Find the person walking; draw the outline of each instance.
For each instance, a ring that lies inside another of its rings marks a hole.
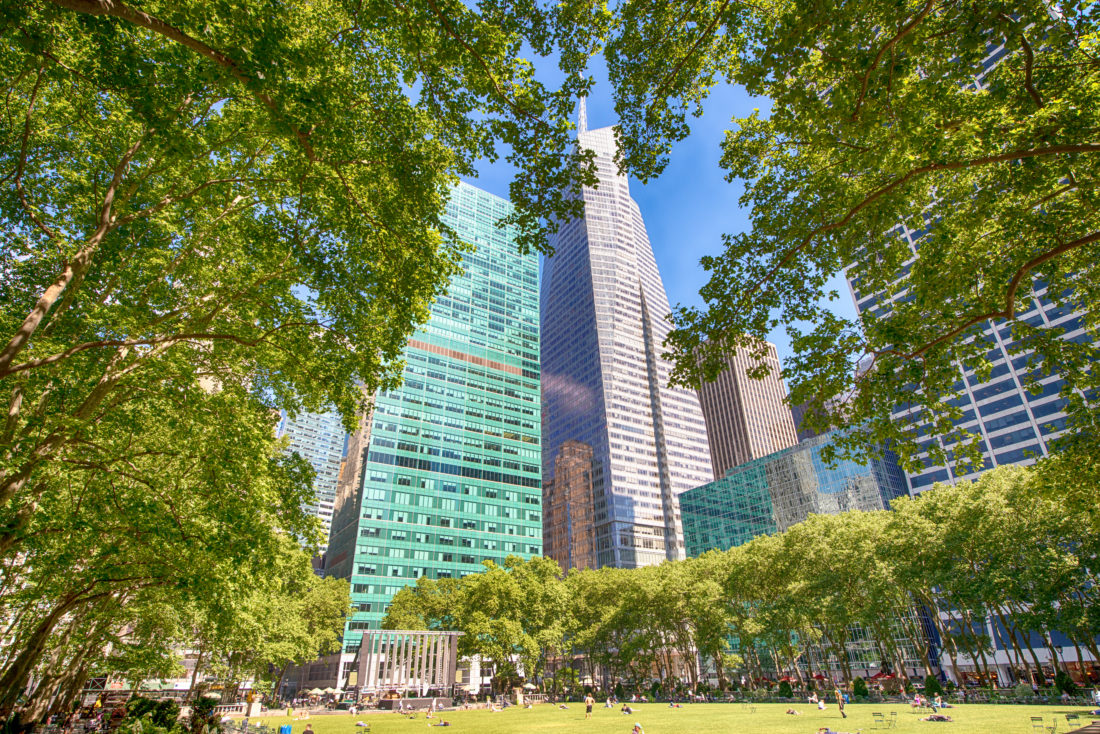
[[[592,715],[593,708],[595,701],[591,693],[587,693],[584,700],[585,706],[585,719],[591,719]]]
[[[845,705],[844,698],[838,686],[834,689],[834,693],[836,697],[838,707],[843,719],[846,718]]]

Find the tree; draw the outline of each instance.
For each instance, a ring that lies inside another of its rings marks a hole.
[[[0,141],[0,215],[5,225],[0,296],[0,374],[8,408],[0,470],[0,510],[19,521],[35,507],[45,465],[91,451],[84,434],[96,423],[157,391],[168,394],[192,384],[248,386],[263,405],[291,410],[333,405],[351,421],[364,397],[399,376],[399,350],[456,268],[462,248],[439,219],[454,177],[472,173],[474,161],[508,145],[510,160],[523,170],[511,189],[519,210],[511,222],[523,247],[542,246],[543,222],[578,211],[566,193],[591,177],[569,134],[574,95],[589,83],[576,72],[588,54],[578,19],[599,21],[600,11],[582,0],[549,10],[532,3],[512,13],[492,4],[477,12],[458,2],[353,3],[336,0],[308,4],[155,2],[137,8],[109,0],[26,0],[0,14],[0,59],[7,85]],[[534,80],[529,63],[518,56],[523,41],[542,56],[557,48],[566,77],[562,90],[551,90]]]
[[[309,555],[301,550],[294,539],[283,537],[282,542],[285,547],[274,555],[274,569],[241,592],[231,606],[231,613],[220,617],[206,616],[199,620],[199,635],[204,644],[207,670],[215,670],[227,690],[236,690],[238,682],[249,679],[272,682],[276,691],[289,665],[306,663],[339,650],[346,617],[350,612],[350,584],[344,579],[318,577],[313,571]]]
[[[734,119],[722,147],[721,165],[747,187],[741,203],[751,209],[751,232],[726,235],[722,254],[701,261],[711,278],[701,291],[705,308],[678,307],[666,348],[677,364],[673,379],[688,387],[715,376],[727,348],[743,346],[763,360],[761,341],[777,325],[789,329],[795,354],[785,365],[792,404],[811,403],[810,425],[817,428],[858,424],[867,430],[838,437],[842,450],[859,454],[888,441],[908,468],[920,448],[941,463],[949,458],[939,444],[919,440],[924,432],[964,443],[955,459],[974,459],[979,437],[958,428],[962,411],[950,401],[963,390],[959,366],[985,380],[991,368],[981,329],[997,322],[1013,358],[1029,364],[1035,380],[1057,370],[1073,407],[1071,425],[1096,433],[1090,392],[1098,386],[1093,363],[1100,354],[1091,340],[1064,340],[1031,309],[1040,298],[1084,315],[1082,324],[1095,336],[1100,290],[1100,200],[1095,182],[1100,174],[1100,58],[1096,54],[1099,16],[1086,0],[1052,4],[1039,0],[976,3],[931,0],[875,1],[843,6],[777,2],[745,3],[728,0],[691,6],[643,1],[623,4],[621,25],[606,47],[619,115],[622,166],[644,181],[662,172],[672,144],[689,132],[688,113],[700,115],[710,88],[726,80],[770,101],[771,111]],[[878,300],[858,324],[828,310],[828,278],[849,267],[858,296]],[[915,403],[924,407],[909,423],[891,422],[891,410]],[[903,225],[920,237],[919,246],[898,235]]]
[[[375,389],[396,384],[400,350],[467,250],[439,219],[452,184],[501,148],[520,171],[511,190],[518,214],[505,223],[525,248],[542,247],[547,224],[579,212],[569,192],[592,178],[585,153],[574,153],[570,121],[576,95],[590,84],[580,72],[591,50],[587,28],[608,21],[598,2],[471,7],[454,0],[383,2],[141,2],[140,9],[115,0],[22,0],[0,9],[0,59],[5,85],[0,130],[0,394],[6,413],[0,432],[0,555],[4,576],[2,603],[17,639],[0,671],[0,714],[7,714],[30,675],[70,689],[98,665],[124,664],[134,674],[167,666],[169,642],[202,624],[242,636],[250,620],[231,614],[235,584],[270,573],[289,536],[314,544],[318,527],[300,511],[312,494],[303,465],[279,457],[272,436],[272,411],[335,408],[351,423]],[[565,81],[559,90],[541,84],[520,52],[525,45],[540,57],[556,52]],[[124,621],[152,642],[147,656],[124,644]],[[105,659],[101,650],[115,643],[128,654]]]
[[[103,440],[124,448],[135,430],[145,448],[110,464],[78,463],[50,468],[69,482],[46,484],[35,511],[11,539],[19,555],[4,567],[9,576],[0,597],[13,622],[8,632],[15,639],[0,664],[0,711],[9,712],[33,675],[40,681],[35,695],[23,705],[24,717],[41,714],[55,686],[75,694],[93,672],[121,672],[131,679],[164,674],[177,665],[174,645],[192,643],[200,622],[228,632],[240,625],[247,589],[262,585],[282,564],[295,563],[308,574],[309,552],[298,547],[298,538],[316,542],[317,522],[306,517],[301,506],[311,495],[312,471],[305,471],[302,460],[284,456],[274,437],[271,417],[236,386],[209,393],[199,390],[192,401],[180,390],[179,399],[130,407],[131,425],[103,435]],[[184,420],[175,421],[181,408],[195,413]]]
[[[459,655],[478,656],[496,669],[496,685],[518,678],[521,665],[525,678],[535,679],[545,667],[547,654],[560,654],[563,648],[563,636],[569,625],[567,597],[562,587],[560,568],[555,561],[545,558],[522,559],[509,555],[502,567],[488,561],[484,563],[485,571],[458,579],[419,579],[415,587],[406,587],[395,595],[383,623],[384,629],[437,629],[456,630],[465,633],[459,639]]]

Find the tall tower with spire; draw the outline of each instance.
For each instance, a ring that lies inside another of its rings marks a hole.
[[[672,366],[661,358],[662,343],[672,327],[666,316],[671,311],[637,203],[630,197],[628,179],[617,172],[615,131],[609,127],[589,130],[585,105],[581,99],[578,120],[578,145],[595,152],[599,186],[584,188],[585,218],[562,223],[552,242],[555,252],[544,264],[541,297],[543,416],[543,476],[548,496],[569,497],[576,504],[579,492],[555,491],[555,465],[564,446],[583,444],[591,448],[589,507],[568,507],[572,519],[589,512],[598,566],[636,567],[684,557],[678,494],[711,481],[711,465],[705,425],[696,393],[667,386]],[[544,524],[554,523],[555,508],[544,502]]]

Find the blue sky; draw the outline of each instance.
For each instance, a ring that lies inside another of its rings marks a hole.
[[[703,255],[721,253],[721,234],[745,231],[749,226],[748,211],[740,208],[738,201],[743,189],[740,183],[727,183],[718,164],[721,142],[733,116],[748,116],[754,107],[768,109],[767,99],[753,99],[742,89],[728,86],[716,89],[705,105],[706,114],[692,121],[692,134],[673,149],[670,163],[661,176],[645,185],[631,178],[631,193],[641,210],[671,305],[703,305],[698,293],[708,276],[698,263]],[[589,128],[614,125],[617,121],[607,83],[598,82],[587,102]],[[513,170],[507,163],[501,161],[492,165],[483,165],[478,179],[469,182],[506,199]],[[852,318],[856,313],[843,278],[838,276],[832,285],[842,296],[831,304],[836,313]],[[770,335],[777,346],[781,360],[790,353],[789,339],[781,329]]]

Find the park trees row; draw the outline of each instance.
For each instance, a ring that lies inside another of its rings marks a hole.
[[[125,470],[107,471],[98,466],[57,467],[58,483],[41,494],[40,509],[22,527],[17,551],[5,560],[0,579],[4,647],[0,662],[0,711],[32,722],[53,711],[66,711],[90,678],[111,675],[138,685],[143,679],[182,676],[181,656],[184,651],[198,653],[192,683],[209,675],[232,685],[243,678],[274,679],[289,662],[302,662],[333,650],[349,608],[348,582],[315,576],[310,558],[318,540],[318,522],[302,513],[302,503],[312,498],[312,469],[299,458],[284,456],[263,413],[241,422],[249,403],[227,389],[203,395],[202,431],[186,420],[176,425],[169,407],[127,427],[131,431],[145,431],[142,449],[123,455]],[[110,437],[126,446],[130,432]]]
[[[601,670],[620,680],[677,679],[688,685],[697,684],[696,653],[724,680],[775,678],[786,673],[806,683],[816,674],[852,680],[854,667],[882,666],[904,680],[909,674],[905,661],[916,660],[921,679],[941,664],[957,676],[960,658],[989,674],[992,647],[1004,648],[1018,670],[1043,684],[1038,649],[1046,648],[1055,667],[1062,665],[1050,632],[1064,633],[1083,652],[1099,657],[1095,639],[1100,632],[1095,565],[1097,538],[1086,521],[1047,493],[1035,470],[1012,467],[989,471],[975,481],[941,486],[915,497],[896,500],[891,511],[815,515],[781,533],[690,559],[637,569],[573,570],[559,577],[553,561],[509,559],[506,565],[460,579],[421,580],[396,595],[385,624],[394,628],[437,628],[462,630],[461,649],[506,666],[522,660],[528,678],[540,677],[548,665],[577,667],[597,680]],[[930,659],[928,624],[935,627],[943,649],[941,661]],[[993,620],[996,640],[987,631],[986,621]]]

